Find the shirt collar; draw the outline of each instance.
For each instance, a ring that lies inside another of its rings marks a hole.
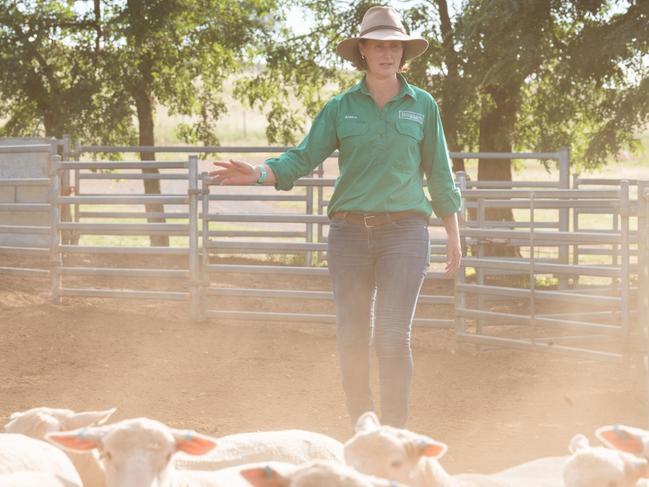
[[[410,96],[414,100],[416,100],[416,94],[414,90],[402,74],[398,73],[397,72],[397,76],[401,83],[401,89],[396,98],[401,98],[406,95]],[[371,96],[366,84],[366,78],[364,75],[361,80],[350,89],[350,92],[354,92],[359,91],[364,94]]]

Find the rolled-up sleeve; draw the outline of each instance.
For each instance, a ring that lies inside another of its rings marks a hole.
[[[292,189],[295,181],[301,177],[308,175],[336,149],[338,144],[335,125],[337,106],[336,100],[332,98],[323,108],[314,119],[310,131],[298,146],[283,153],[277,157],[266,159],[266,163],[272,170],[276,178],[275,188],[279,190],[288,190]]]
[[[431,199],[432,208],[437,217],[442,218],[450,214],[458,212],[461,207],[461,194],[454,181],[451,162],[449,155],[438,105],[431,97],[424,130],[424,137],[421,148],[422,160],[422,165]]]

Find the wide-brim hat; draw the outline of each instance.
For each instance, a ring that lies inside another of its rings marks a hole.
[[[383,6],[376,6],[367,10],[361,22],[360,31],[359,36],[346,39],[338,44],[336,50],[337,54],[357,65],[360,63],[360,53],[358,48],[358,44],[361,39],[370,39],[384,41],[399,41],[404,42],[404,56],[405,60],[412,59],[424,53],[428,47],[428,41],[423,38],[409,35],[406,31],[397,13],[392,8]]]

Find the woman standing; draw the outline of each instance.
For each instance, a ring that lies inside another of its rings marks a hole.
[[[339,150],[339,177],[328,207],[330,223],[327,258],[335,296],[338,354],[348,411],[353,423],[363,412],[374,409],[369,382],[369,351],[372,340],[378,357],[381,407],[381,423],[401,427],[406,424],[412,371],[411,326],[419,293],[429,262],[429,237],[427,224],[432,212],[443,220],[448,238],[446,273],[451,276],[460,265],[461,253],[456,213],[460,207],[460,195],[454,183],[438,107],[429,93],[408,84],[400,71],[406,61],[422,54],[429,47],[426,40],[408,35],[395,11],[388,7],[371,7],[363,17],[359,36],[344,40],[337,46],[337,53],[366,73],[358,84],[329,100],[314,120],[309,133],[298,146],[256,167],[242,161],[214,162],[219,169],[210,173],[214,184],[273,184],[279,190],[290,190],[297,179],[309,174],[335,150]],[[424,174],[431,200],[423,191]]]

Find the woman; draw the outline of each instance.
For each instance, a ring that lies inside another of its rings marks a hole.
[[[438,107],[430,94],[407,83],[399,71],[406,61],[423,53],[429,47],[426,40],[408,35],[395,11],[388,7],[371,7],[363,17],[360,36],[344,40],[337,47],[337,53],[365,72],[363,79],[352,88],[332,98],[315,118],[309,133],[298,146],[256,167],[241,161],[213,162],[221,168],[209,174],[215,184],[273,184],[279,190],[290,190],[295,180],[308,174],[335,150],[339,150],[339,177],[328,207],[328,215],[331,220],[328,239],[328,265],[333,284],[336,310],[338,354],[348,411],[353,423],[363,412],[374,409],[369,382],[369,352],[372,339],[378,357],[381,405],[381,423],[401,427],[406,424],[412,371],[411,326],[417,299],[429,262],[429,239],[427,224],[433,210],[443,221],[448,238],[446,273],[450,276],[459,268],[461,253],[456,213],[460,207],[460,195],[454,183]],[[423,174],[432,200],[423,191]]]

